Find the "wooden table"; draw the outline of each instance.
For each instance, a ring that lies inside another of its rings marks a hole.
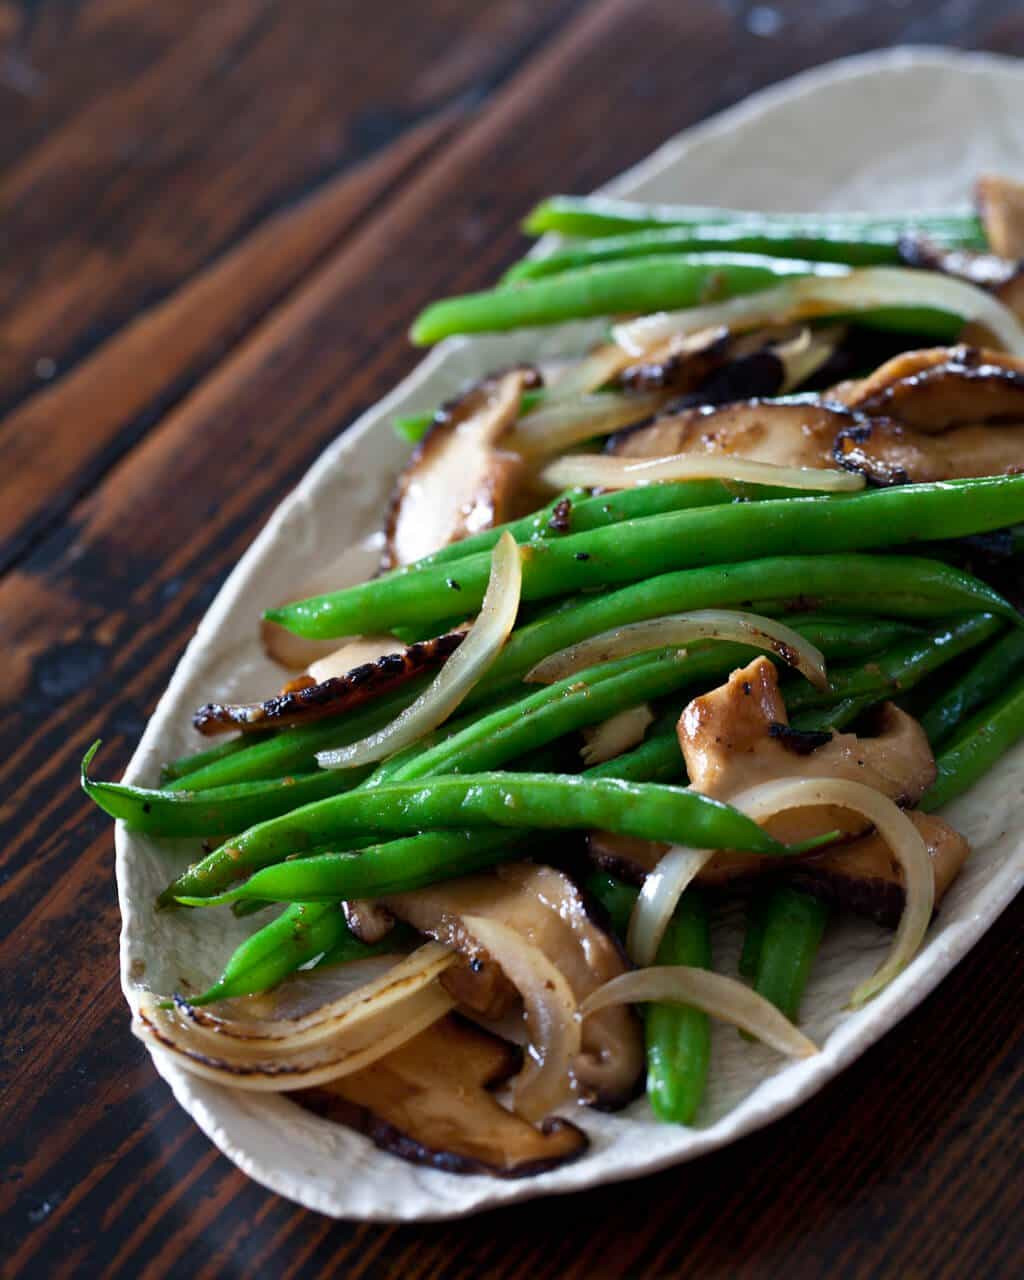
[[[326,1221],[247,1182],[177,1107],[130,1032],[118,985],[111,828],[76,789],[76,767],[86,745],[102,735],[108,773],[126,761],[189,635],[242,549],[326,443],[416,362],[403,334],[413,312],[432,296],[483,285],[521,250],[515,222],[543,192],[590,189],[680,129],[773,81],[839,55],[912,40],[1024,53],[1024,16],[1012,1],[748,4],[741,0],[436,0],[432,3],[235,0],[0,2],[0,618],[6,702],[0,758],[3,1155],[3,1275],[532,1276],[1008,1276],[1024,1273],[1019,1150],[1024,1104],[1023,900],[1011,906],[977,949],[924,1005],[821,1095],[781,1123],[707,1159],[651,1178],[450,1224],[396,1229]]]

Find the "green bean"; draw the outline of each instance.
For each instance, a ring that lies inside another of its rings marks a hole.
[[[723,482],[716,480],[694,480],[647,486],[590,496],[580,489],[566,490],[537,512],[515,521],[486,530],[451,544],[407,566],[391,571],[398,576],[440,564],[452,565],[480,552],[490,552],[505,531],[509,532],[520,545],[540,538],[556,538],[568,532],[581,533],[627,520],[675,511],[734,502],[737,495]],[[764,486],[747,486],[744,497],[780,496],[781,491]],[[552,527],[551,521],[556,507],[565,502],[562,513],[567,529]]]
[[[252,994],[270,988],[322,952],[321,965],[373,953],[350,934],[337,902],[294,904],[237,948],[217,984],[202,996],[189,1001],[194,1004],[208,1003],[215,999]],[[586,771],[586,777],[618,777],[633,781],[662,781],[678,775],[683,763],[674,737],[664,733],[615,759]],[[505,852],[513,853],[522,843],[522,832],[474,830],[472,838],[496,860]],[[435,847],[440,833],[427,833],[401,844],[416,859],[424,846]],[[450,841],[450,850],[465,856],[469,835],[463,832]],[[379,945],[383,951],[394,945],[394,931]],[[234,909],[247,904],[235,902]]]
[[[941,747],[967,718],[998,695],[1006,686],[1007,682],[1024,670],[1024,632],[1014,629],[996,639],[975,662],[921,717],[921,723],[934,749]]]
[[[817,234],[809,235],[791,227],[773,228],[759,221],[683,227],[661,227],[579,241],[545,256],[524,258],[502,276],[504,285],[538,279],[604,262],[666,254],[726,251],[767,255],[809,261],[824,261],[854,266],[900,264],[899,235],[890,230],[853,233],[836,227],[820,228]]]
[[[713,607],[751,609],[758,612],[786,612],[786,608],[811,602],[815,609],[925,616],[990,608],[991,589],[959,570],[921,558],[886,556],[782,556],[663,574],[612,591],[576,600],[571,607],[515,630],[498,659],[465,704],[469,708],[484,698],[514,686],[535,665],[550,654],[617,627],[673,613]],[[889,632],[873,647],[880,650],[897,637],[900,625],[878,621],[872,625]]]
[[[710,1021],[707,1015],[689,1006],[655,1004],[648,1006],[644,1014],[647,1057],[647,1095],[654,1112],[662,1121],[691,1124],[704,1092],[710,1056]],[[706,902],[699,891],[691,888],[683,895],[667,927],[655,959],[658,965],[684,965],[711,968],[710,928]],[[602,904],[618,937],[624,938],[639,891],[604,872],[593,872],[585,883],[585,889]]]
[[[645,1032],[647,1055],[647,1097],[654,1113],[662,1122],[692,1124],[705,1091],[711,1052],[710,1017],[705,1013],[687,1005],[653,1004],[646,1009]],[[712,958],[708,907],[702,893],[691,888],[682,897],[666,928],[656,956],[657,965],[681,965],[710,969]]]
[[[585,772],[585,776],[596,778],[616,778],[626,781],[674,782],[681,778],[685,771],[680,746],[676,735],[674,731],[659,733],[649,737],[633,750],[592,767]]]
[[[662,227],[758,226],[774,232],[813,237],[840,234],[869,238],[881,234],[897,235],[910,230],[927,231],[930,236],[969,248],[985,248],[987,244],[980,219],[970,211],[926,211],[885,214],[834,212],[796,213],[768,213],[710,207],[669,204],[651,205],[604,196],[579,196],[555,195],[537,205],[522,225],[527,234],[538,235],[553,231],[568,235],[602,236]]]
[[[455,334],[506,331],[523,327],[544,326],[582,318],[630,313],[646,313],[706,304],[770,288],[795,277],[844,273],[847,269],[839,265],[734,253],[656,255],[637,261],[614,261],[515,286],[442,299],[427,306],[415,320],[409,334],[414,345],[428,345]]]
[[[264,780],[279,781],[284,778],[306,773],[316,767],[317,752],[351,743],[387,724],[405,708],[425,686],[429,676],[411,681],[396,692],[380,698],[344,716],[278,732],[271,736],[249,735],[252,739],[244,748],[184,775],[184,786],[177,778],[163,788],[169,794],[184,790],[189,793]]]
[[[161,770],[161,784],[171,788],[179,779],[233,755],[251,745],[251,740],[247,740],[244,735],[224,740],[210,748],[178,758],[164,764]]]
[[[778,886],[771,891],[765,903],[754,985],[757,992],[777,1007],[790,1021],[796,1021],[802,996],[827,923],[828,907],[813,896],[787,886]]]
[[[487,773],[433,777],[357,789],[254,826],[185,871],[160,899],[200,902],[248,872],[256,872],[237,890],[215,900],[229,902],[241,897],[307,901],[371,897],[439,879],[437,866],[412,865],[405,854],[383,868],[380,849],[357,854],[327,854],[281,861],[333,840],[375,831],[398,836],[435,828],[490,826],[551,830],[596,828],[641,838],[778,855],[790,852],[744,815],[697,792],[666,785],[564,775],[513,773]],[[135,818],[142,799],[135,789],[119,784],[94,784],[84,781],[97,803],[113,816]],[[386,872],[386,890],[375,877]]]
[[[782,689],[787,708],[793,718],[807,710],[833,705],[841,700],[870,696],[874,701],[894,697],[905,692],[941,666],[982,643],[1000,630],[1001,623],[988,613],[965,617],[922,637],[897,646],[867,663],[861,663],[845,668],[832,668],[828,674],[828,688],[822,691],[808,684],[789,683]]]
[[[635,887],[628,885],[609,873],[594,869],[585,879],[583,883],[584,890],[599,903],[605,912],[612,930],[624,943],[626,937],[630,918],[638,897],[638,891]]]
[[[289,906],[274,920],[251,936],[235,950],[219,979],[201,995],[189,998],[189,1004],[201,1005],[269,989],[290,973],[351,937],[340,906],[336,903],[297,903]]]
[[[806,710],[794,716],[791,722],[794,728],[804,732],[838,732],[851,724],[864,712],[883,699],[876,690],[865,694],[842,697],[828,706]]]
[[[753,980],[757,974],[765,927],[765,909],[768,896],[762,891],[754,891],[747,904],[745,930],[743,944],[738,964],[739,975]]]
[[[920,802],[920,808],[928,812],[938,809],[955,799],[966,791],[1024,736],[1024,678],[1019,677],[1004,694],[985,706],[962,727],[936,758],[937,778]]]
[[[527,601],[561,596],[576,591],[627,583],[682,569],[787,555],[851,552],[933,538],[939,530],[956,536],[1004,525],[1024,516],[1024,475],[875,489],[848,495],[730,504],[665,513],[566,536],[551,542],[533,542],[523,548],[523,599]],[[305,637],[319,639],[378,632],[399,624],[427,622],[450,614],[450,571],[443,565],[371,582],[269,611],[266,617]],[[490,556],[482,552],[459,563],[459,605],[469,613],[479,610],[490,569]],[[1017,619],[1016,611],[994,591],[978,583],[976,605]]]

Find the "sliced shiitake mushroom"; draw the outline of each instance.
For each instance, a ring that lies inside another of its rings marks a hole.
[[[1024,360],[988,349],[961,345],[950,348],[930,348],[904,353],[884,363],[866,379],[837,386],[831,394],[849,408],[870,416],[887,416],[921,432],[937,433],[962,425],[1024,422]]]
[[[915,431],[886,418],[845,427],[836,435],[834,458],[837,465],[864,475],[869,483],[880,486],[1014,473],[1024,470],[1024,424],[1013,426],[976,425],[956,427],[938,434]]]
[[[975,203],[982,221],[988,242],[993,252],[1006,259],[1024,259],[1024,184],[1010,179],[993,175],[987,175],[978,179],[975,186]]]
[[[521,1050],[456,1016],[449,1015],[367,1069],[292,1096],[297,1102],[328,1120],[347,1125],[367,1135],[376,1146],[409,1161],[453,1173],[480,1174],[509,1178],[531,1176],[578,1158],[589,1146],[586,1135],[569,1121],[553,1118],[537,1129],[500,1105],[491,1091],[515,1075],[521,1064]]]
[[[481,916],[509,927],[536,946],[564,976],[578,1002],[628,967],[614,941],[592,920],[575,885],[563,873],[542,865],[514,863],[480,874],[381,899],[381,905],[418,930],[456,949],[466,962],[448,969],[443,982],[457,1003],[488,1020],[502,1017],[519,998],[506,977],[464,924],[465,916]],[[606,1108],[624,1104],[632,1097],[644,1063],[638,1025],[627,1009],[620,1007],[595,1014],[583,1026],[582,1052],[572,1067],[582,1097]]]
[[[696,882],[708,888],[723,888],[769,877],[800,887],[816,896],[874,920],[887,927],[895,927],[902,913],[904,900],[902,873],[887,844],[876,832],[870,832],[857,839],[844,842],[819,853],[785,860],[728,852],[718,853],[698,874]],[[666,851],[667,846],[597,831],[589,837],[589,855],[599,866],[630,883],[641,884]],[[908,814],[925,840],[934,868],[936,903],[941,899],[956,877],[970,853],[968,841],[940,818],[914,811]]]
[[[987,252],[947,247],[920,233],[909,233],[900,238],[899,252],[903,261],[911,266],[934,271],[966,281],[993,294],[1018,315],[1024,314],[1024,266],[1019,262]]]
[[[830,359],[844,332],[839,326],[816,332],[798,325],[779,325],[735,335],[722,325],[691,334],[674,336],[622,372],[619,382],[633,390],[667,390],[702,403],[719,403],[759,395],[773,395],[797,387]]]
[[[483,379],[442,409],[397,481],[387,523],[384,568],[392,568],[410,563],[464,537],[504,522],[530,506],[530,498],[524,491],[525,465],[519,456],[500,449],[500,436],[515,422],[520,410],[523,389],[540,386],[540,374],[531,367],[519,367]]]
[[[392,653],[317,683],[308,677],[292,680],[281,693],[263,702],[240,704],[209,703],[198,708],[193,717],[194,727],[207,736],[234,729],[250,732],[289,727],[343,714],[375,698],[391,692],[420,675],[439,668],[465,638],[465,632],[457,631],[412,645],[398,653]]]
[[[836,437],[843,427],[855,425],[859,419],[841,407],[800,400],[770,402],[756,399],[719,406],[705,406],[662,415],[646,426],[615,436],[609,445],[610,451],[620,456],[637,458],[662,456],[679,453],[724,454],[780,465],[824,468],[834,466],[832,452]]]
[[[832,776],[857,781],[872,787],[904,806],[913,806],[935,778],[935,762],[926,737],[918,722],[889,702],[879,707],[875,736],[863,737],[849,733],[803,734],[790,728],[774,665],[761,656],[747,666],[732,673],[726,683],[687,703],[678,724],[678,735],[692,789],[724,801],[757,784],[783,778]],[[783,812],[765,825],[780,840],[791,844],[834,830],[847,837],[863,835],[867,823],[844,809],[823,807]],[[592,832],[589,841],[590,855],[607,869],[634,880],[654,867],[668,846]],[[758,873],[764,860],[724,850],[713,857],[697,876],[706,884],[722,883]]]

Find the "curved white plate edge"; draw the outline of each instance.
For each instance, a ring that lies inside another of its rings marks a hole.
[[[950,935],[934,942],[919,955],[912,966],[870,1006],[870,1022],[856,1015],[833,1031],[822,1054],[772,1077],[772,1085],[789,1084],[788,1093],[758,1102],[759,1088],[713,1126],[692,1133],[692,1146],[683,1157],[671,1153],[656,1161],[636,1160],[636,1167],[619,1167],[603,1176],[584,1175],[584,1166],[568,1166],[556,1187],[544,1185],[550,1175],[527,1182],[496,1182],[480,1179],[493,1193],[482,1195],[469,1210],[458,1209],[454,1217],[543,1194],[566,1193],[604,1182],[640,1176],[694,1158],[717,1146],[717,1131],[728,1122],[730,1142],[782,1116],[826,1084],[930,993],[1012,900],[992,892],[979,894],[978,909]],[[466,339],[450,339],[436,348],[399,384],[326,448],[291,492],[282,501],[221,588],[190,641],[124,773],[129,780],[144,769],[178,687],[185,683],[200,648],[241,598],[251,565],[262,557],[295,507],[317,489],[336,464],[385,414],[395,412],[420,384],[468,343]],[[644,160],[601,188],[612,193],[641,184],[670,166],[679,147],[730,131],[771,105],[811,92],[835,79],[917,67],[1022,70],[1016,60],[996,55],[914,47],[854,56],[799,75],[763,91],[670,139]],[[164,1054],[153,1054],[155,1064],[178,1100],[222,1151],[227,1141],[215,1114],[190,1089],[191,1079]],[[257,1182],[312,1209],[337,1217],[331,1206],[286,1178],[277,1179],[232,1146],[228,1156]],[[428,1221],[454,1216],[440,1204],[437,1213],[419,1212],[413,1215],[363,1213],[359,1218],[371,1221]],[[124,904],[125,831],[116,824],[116,875],[120,901]],[[126,999],[134,1007],[125,946],[128,918],[126,911],[121,930],[121,980]],[[1023,867],[1013,882],[1013,894],[1024,887]],[[564,1177],[576,1169],[579,1180]]]

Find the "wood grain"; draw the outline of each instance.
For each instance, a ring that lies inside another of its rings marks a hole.
[[[450,1225],[396,1229],[326,1222],[262,1191],[229,1165],[176,1106],[130,1035],[116,980],[117,919],[109,829],[74,787],[83,747],[102,734],[105,774],[124,764],[187,638],[224,577],[275,504],[332,436],[415,362],[403,333],[415,309],[435,294],[482,285],[519,250],[515,221],[545,191],[590,188],[680,128],[774,80],[829,57],[912,38],[1024,51],[1024,23],[1011,3],[798,5],[632,0],[396,6],[308,1],[147,6],[133,0],[0,6],[0,56],[22,64],[18,89],[0,64],[0,400],[10,409],[0,427],[12,463],[0,479],[0,531],[12,566],[0,580],[0,638],[7,660],[0,760],[0,1100],[2,1275],[531,1276],[876,1276],[1017,1275],[1024,1260],[1017,1132],[1024,1108],[1021,966],[1024,905],[1018,901],[937,993],[823,1094],[783,1122],[687,1169]],[[57,380],[40,388],[34,366],[42,354],[57,361]]]

